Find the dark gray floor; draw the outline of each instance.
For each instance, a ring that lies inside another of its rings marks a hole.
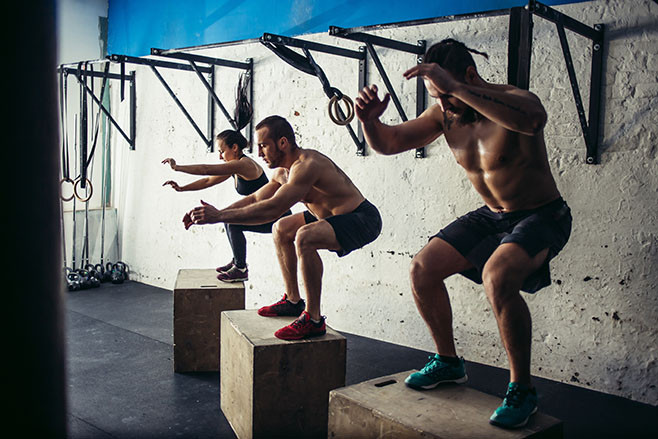
[[[67,323],[68,407],[69,436],[76,439],[89,438],[235,438],[234,434],[219,408],[219,382],[217,373],[177,374],[173,373],[172,292],[134,282],[127,282],[121,285],[103,284],[100,288],[68,293],[66,304]],[[537,378],[535,382],[540,396],[540,410],[564,421],[566,438],[617,438],[658,437],[658,408],[548,380]],[[347,338],[347,385],[402,371],[421,368],[429,353],[350,334],[344,334]],[[508,374],[505,370],[468,362],[469,387],[502,397],[507,384]]]

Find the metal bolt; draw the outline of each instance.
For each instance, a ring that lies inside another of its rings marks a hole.
[[[594,157],[587,157],[586,162],[589,164],[593,164],[594,162]]]
[[[417,57],[417,63],[422,63],[423,61],[423,57]]]
[[[277,41],[280,42],[282,41],[282,38],[281,37],[277,37]]]
[[[601,31],[602,27],[600,24],[596,24],[594,27],[595,30],[597,31]]]
[[[594,44],[593,49],[596,51],[600,50],[600,46],[597,42],[597,44]]]

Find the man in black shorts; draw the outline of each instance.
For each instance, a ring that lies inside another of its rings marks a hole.
[[[560,195],[549,166],[543,132],[547,117],[543,105],[534,94],[513,86],[488,83],[479,76],[471,53],[487,55],[466,47],[463,43],[450,39],[434,44],[427,52],[424,63],[416,65],[403,74],[407,79],[422,77],[430,95],[438,101],[416,119],[394,126],[385,125],[378,120],[390,101],[388,94],[380,101],[375,85],[364,87],[356,102],[356,114],[362,122],[367,143],[381,154],[395,154],[427,145],[443,134],[451,151],[474,187],[484,200],[484,206],[460,218],[442,230],[414,257],[411,267],[411,283],[416,304],[433,337],[437,352],[423,368],[406,379],[406,385],[418,389],[430,389],[444,382],[464,383],[467,379],[463,358],[458,357],[454,344],[451,306],[444,280],[458,272],[483,285],[494,314],[510,365],[510,381],[504,402],[490,417],[491,424],[511,428],[523,426],[537,409],[537,394],[531,382],[530,365],[531,339],[531,317],[527,306],[519,291],[534,292],[550,283],[549,262],[567,242],[571,227],[570,210]]]
[[[258,311],[261,316],[290,316],[299,317],[292,324],[278,330],[275,334],[278,338],[290,340],[322,335],[327,331],[320,308],[321,285],[323,265],[317,250],[326,249],[343,256],[375,240],[380,233],[382,225],[380,215],[376,207],[367,201],[345,173],[329,158],[317,151],[299,147],[296,143],[293,129],[285,119],[279,116],[270,116],[259,123],[256,127],[260,157],[275,171],[271,181],[256,192],[221,210],[205,203],[189,212],[189,221],[198,224],[216,223],[247,224],[262,224],[276,219],[297,202],[303,202],[309,210],[282,218],[274,224],[273,235],[286,289],[283,299]],[[300,296],[297,275],[298,260],[306,290],[306,303]]]

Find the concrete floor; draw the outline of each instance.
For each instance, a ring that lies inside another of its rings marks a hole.
[[[103,284],[100,288],[68,293],[66,299],[66,327],[69,437],[76,438],[235,438],[234,433],[219,408],[219,382],[217,373],[174,374],[173,366],[172,292],[135,282],[127,282],[121,285]],[[534,380],[538,389],[540,411],[563,420],[566,438],[623,438],[658,437],[658,408],[651,406],[573,386],[539,378]],[[347,340],[347,385],[406,370],[422,368],[430,353],[345,333]],[[475,389],[502,397],[507,385],[508,371],[467,361],[469,380],[467,385]]]

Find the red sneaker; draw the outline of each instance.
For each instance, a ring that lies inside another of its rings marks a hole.
[[[290,316],[297,317],[305,310],[305,303],[302,298],[296,305],[287,300],[287,296],[285,293],[282,299],[272,305],[262,307],[258,310],[258,314],[265,317],[284,316]]]
[[[275,336],[280,339],[287,340],[297,340],[312,337],[324,335],[326,332],[325,318],[321,316],[321,321],[318,323],[314,323],[311,319],[310,314],[305,310],[296,320],[289,325],[280,329],[275,332]]]

